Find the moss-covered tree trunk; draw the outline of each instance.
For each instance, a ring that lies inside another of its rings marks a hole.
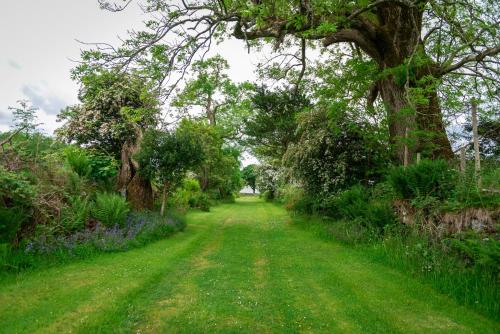
[[[137,136],[134,143],[127,142],[126,141],[122,147],[121,156],[121,165],[118,177],[118,188],[123,195],[125,196],[133,208],[138,210],[149,209],[153,209],[153,191],[150,181],[146,179],[139,174],[139,164],[134,160],[134,156],[139,150],[142,137],[142,130],[136,129]]]
[[[432,82],[419,83],[420,79],[432,76],[433,61],[425,55],[421,37],[422,23],[422,10],[419,6],[411,7],[388,3],[379,6],[377,12],[378,20],[377,24],[373,24],[374,31],[368,29],[363,32],[367,40],[373,41],[366,49],[378,64],[383,74],[381,79],[377,83],[377,88],[387,111],[389,127],[390,141],[394,146],[397,159],[402,162],[404,158],[406,144],[410,161],[414,158],[416,152],[422,152],[426,155],[436,158],[440,157],[448,159],[453,156],[450,143],[446,133],[436,87]],[[419,85],[425,85],[422,96],[415,100],[411,91]],[[418,56],[420,61],[415,61]]]

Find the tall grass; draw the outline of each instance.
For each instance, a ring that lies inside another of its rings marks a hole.
[[[400,270],[422,278],[439,291],[452,297],[462,304],[470,306],[482,313],[498,319],[500,314],[499,268],[495,269],[482,264],[469,262],[450,247],[449,241],[434,241],[420,232],[404,226],[398,226],[396,230],[386,232],[382,240],[370,246],[373,258],[390,265]]]
[[[341,243],[354,248],[368,258],[419,278],[441,292],[491,318],[498,319],[500,314],[499,268],[474,261],[469,261],[453,248],[450,240],[434,240],[414,228],[402,225],[388,225],[381,234],[379,229],[368,228],[358,221],[335,220],[327,218],[299,216],[294,217],[294,223],[305,229],[311,230],[324,239]]]

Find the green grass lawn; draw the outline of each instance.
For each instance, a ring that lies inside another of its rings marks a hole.
[[[95,333],[100,332],[169,333],[445,333],[499,333],[500,324],[459,305],[408,275],[374,262],[359,252],[319,238],[313,233],[293,225],[292,220],[282,208],[251,197],[245,197],[232,204],[217,206],[210,213],[190,212],[186,231],[142,248],[120,253],[108,254],[67,265],[7,277],[0,285],[0,333],[65,332]]]

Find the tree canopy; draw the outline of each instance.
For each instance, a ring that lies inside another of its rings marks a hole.
[[[253,153],[263,159],[269,159],[279,162],[289,145],[295,140],[297,124],[296,118],[299,113],[306,111],[311,104],[307,97],[302,93],[297,94],[286,87],[282,89],[271,90],[263,86],[257,88],[251,99],[250,115],[243,122],[244,143],[252,149]]]
[[[147,131],[141,143],[141,148],[135,157],[139,163],[140,167],[139,173],[151,181],[156,181],[163,186],[163,196],[161,214],[163,215],[165,208],[167,191],[174,189],[177,184],[182,181],[184,174],[187,170],[196,168],[204,160],[203,149],[194,132],[190,131],[190,127],[182,125],[173,131],[165,131],[151,130]]]
[[[305,76],[307,61],[306,47],[319,47],[325,50],[341,50],[352,59],[369,59],[375,63],[378,75],[364,78],[372,83],[366,94],[369,103],[381,98],[387,112],[389,134],[399,160],[403,162],[405,153],[411,157],[417,151],[433,156],[451,157],[452,151],[445,129],[439,95],[442,83],[455,78],[452,74],[473,78],[480,95],[490,95],[498,81],[498,26],[499,9],[494,0],[449,1],[445,0],[396,0],[346,1],[314,0],[279,1],[261,0],[257,1],[225,0],[183,1],[179,4],[156,0],[141,1],[145,12],[152,16],[146,23],[146,30],[133,32],[120,48],[99,47],[84,54],[84,61],[110,66],[135,64],[169,87],[168,78],[174,84],[179,81],[174,73],[184,73],[196,56],[206,51],[215,42],[232,36],[246,41],[249,48],[260,42],[273,44],[280,57],[291,57],[297,61],[288,67],[300,66],[296,84]],[[110,1],[100,1],[105,9],[120,10],[119,5]],[[295,47],[298,52],[284,52]]]
[[[155,126],[158,122],[159,110],[158,97],[146,81],[133,75],[111,71],[98,71],[85,74],[81,78],[82,87],[79,93],[80,104],[68,107],[58,115],[58,121],[64,122],[57,132],[58,136],[69,142],[73,142],[95,148],[119,158],[123,145],[127,142],[134,143],[137,137],[137,128],[142,129]]]
[[[256,188],[257,170],[257,166],[254,164],[250,164],[242,169],[241,175],[246,184],[247,185],[251,188],[254,193],[255,193]]]

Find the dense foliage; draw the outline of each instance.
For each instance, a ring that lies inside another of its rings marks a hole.
[[[243,168],[241,172],[241,176],[247,186],[249,186],[255,194],[256,186],[257,172],[256,168],[257,166],[253,164],[252,164]]]
[[[279,162],[290,144],[295,141],[296,137],[297,122],[296,118],[299,113],[305,112],[310,105],[310,101],[303,94],[295,94],[292,90],[285,88],[273,91],[263,86],[257,88],[251,99],[252,103],[250,107],[252,111],[248,118],[244,120],[244,125],[243,132],[245,136],[244,142],[247,146],[251,147],[254,154],[263,159],[270,159]]]
[[[319,196],[327,196],[359,182],[367,183],[378,179],[382,169],[387,160],[387,154],[383,144],[370,135],[373,131],[370,124],[357,124],[348,120],[347,115],[339,113],[332,116],[320,109],[301,115],[297,131],[298,138],[295,143],[291,144],[284,156],[285,163],[291,168],[293,176],[300,180],[309,194],[315,194]]]
[[[146,82],[134,76],[111,71],[102,71],[85,74],[81,79],[82,87],[79,94],[81,104],[65,108],[59,115],[59,121],[64,122],[57,132],[60,137],[69,142],[74,142],[79,145],[85,145],[119,158],[123,146],[126,141],[134,142],[137,135],[135,127],[146,128],[156,125],[158,114],[158,100]]]
[[[174,131],[164,131],[152,130],[147,132],[141,145],[141,149],[136,158],[141,166],[140,173],[146,178],[151,181],[157,181],[163,188],[161,215],[164,213],[167,198],[167,192],[175,187],[182,179],[188,169],[196,168],[204,159],[202,146],[195,134],[185,121],[181,126]]]
[[[58,118],[61,123],[56,139],[37,133],[36,109],[23,100],[13,110],[13,131],[0,135],[0,253],[4,266],[19,269],[37,259],[56,254],[72,256],[99,251],[124,250],[182,229],[185,224],[171,211],[208,210],[219,201],[233,201],[244,184],[258,190],[266,201],[278,201],[297,213],[324,216],[323,232],[346,244],[374,247],[381,260],[429,279],[436,287],[462,301],[490,315],[500,312],[497,290],[500,264],[498,222],[500,202],[498,95],[499,75],[498,6],[493,0],[435,1],[274,1],[212,0],[172,2],[160,0],[139,0],[147,16],[146,31],[132,31],[119,48],[99,43],[94,50],[83,51],[81,64],[72,72],[81,85],[78,104],[62,110]],[[239,82],[229,76],[229,64],[221,55],[205,57],[212,42],[221,42],[232,36],[245,41],[248,49],[277,53],[258,66],[256,82]],[[480,112],[476,144],[481,152],[473,152],[470,109]],[[260,162],[241,168],[241,152],[251,152]],[[126,8],[108,1],[100,1],[101,7],[118,11]],[[462,147],[468,150],[459,158],[456,153]],[[273,42],[273,50],[264,46]]]

